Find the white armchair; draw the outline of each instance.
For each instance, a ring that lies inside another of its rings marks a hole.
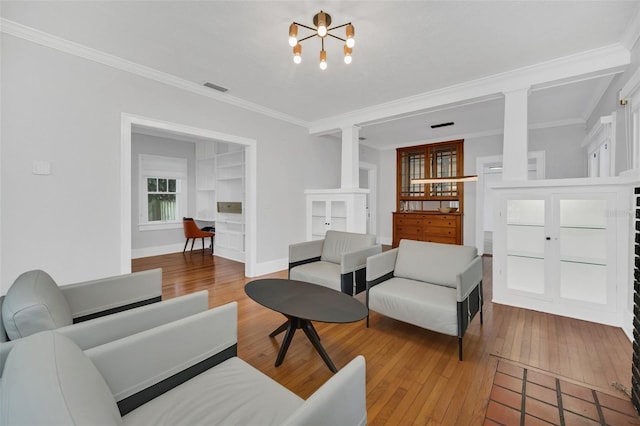
[[[381,245],[375,243],[376,235],[354,233],[330,230],[326,232],[325,239],[293,244],[289,245],[289,278],[324,286],[351,295],[364,291],[365,287],[365,270],[367,257],[381,252]]]

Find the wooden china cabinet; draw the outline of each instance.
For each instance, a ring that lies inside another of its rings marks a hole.
[[[463,164],[463,139],[402,148],[397,148],[397,201],[396,210],[393,214],[393,247],[397,247],[401,239],[408,239],[461,245],[463,241],[462,217],[463,213],[463,183],[447,182],[424,184],[412,184],[411,179],[460,176],[464,175]],[[450,209],[450,212],[442,212]]]

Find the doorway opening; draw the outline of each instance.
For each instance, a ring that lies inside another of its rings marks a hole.
[[[132,168],[131,163],[132,133],[144,129],[148,132],[154,132],[170,138],[205,141],[228,144],[236,144],[242,146],[245,154],[244,180],[245,188],[244,214],[245,228],[245,251],[244,255],[245,269],[245,276],[252,277],[256,268],[256,141],[251,139],[159,120],[123,113],[121,123],[121,213],[121,267],[122,273],[129,273],[131,269],[132,247],[132,217],[131,180]]]

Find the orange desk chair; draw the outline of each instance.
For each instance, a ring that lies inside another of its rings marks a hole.
[[[188,218],[184,217],[183,220],[183,225],[184,233],[186,240],[183,252],[183,254],[186,250],[187,245],[190,239],[192,239],[191,250],[192,251],[196,239],[201,237],[203,246],[203,252],[205,248],[204,238],[211,238],[211,250],[213,254],[213,239],[216,233],[201,230],[196,224],[193,218]]]

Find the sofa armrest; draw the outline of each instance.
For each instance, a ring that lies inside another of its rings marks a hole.
[[[162,293],[162,269],[158,268],[151,270],[143,271],[60,286],[61,290],[67,301],[74,319],[93,315],[100,312],[151,300],[160,300]]]
[[[189,379],[189,377],[179,379],[174,376],[186,369],[201,365],[218,354],[232,348],[233,357],[236,353],[237,343],[237,302],[232,302],[225,305],[203,312],[112,342],[86,350],[85,354],[91,359],[109,386],[122,412],[121,402],[129,397],[134,397],[156,384],[166,385],[168,380],[177,379],[169,388],[159,390],[159,395],[174,386]],[[149,399],[158,396],[154,394]]]
[[[366,248],[342,254],[341,259],[341,274],[349,273],[366,267],[366,262],[368,257],[378,254],[382,252],[382,245],[374,245]]]
[[[113,341],[204,311],[208,310],[208,290],[197,292],[110,315],[56,329],[56,331],[67,336],[72,340],[83,350]]]
[[[472,261],[462,272],[457,275],[456,285],[457,291],[457,301],[460,302],[464,301],[478,284],[483,280],[483,272],[482,257],[477,255]]]
[[[304,425],[319,424],[352,426],[365,425],[367,421],[365,381],[366,377],[364,357],[360,355],[356,357],[312,394],[304,403],[285,420],[284,425]]]
[[[395,248],[367,258],[366,265],[366,282],[376,281],[375,280],[394,271],[398,252],[398,248]]]
[[[323,248],[324,240],[313,240],[313,241],[291,244],[289,246],[289,264],[300,262],[310,259],[317,258],[321,257]]]

